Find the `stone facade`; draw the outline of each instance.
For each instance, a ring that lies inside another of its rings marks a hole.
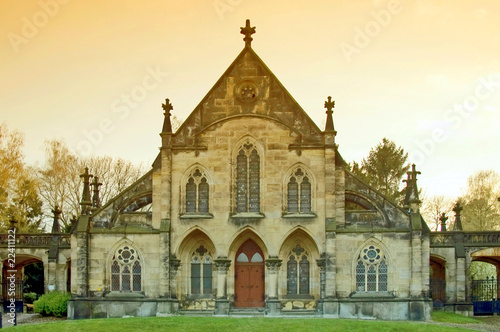
[[[252,49],[247,26],[244,49],[176,132],[171,131],[169,99],[164,105],[165,120],[161,134],[162,146],[152,169],[132,186],[104,206],[82,215],[72,235],[72,260],[70,318],[166,315],[180,313],[227,315],[234,310],[260,310],[268,315],[307,314],[341,317],[424,320],[430,317],[431,304],[429,296],[429,232],[416,207],[404,209],[395,205],[347,171],[335,141],[336,133],[333,124],[333,101],[326,101],[327,119],[325,130],[319,129]]]

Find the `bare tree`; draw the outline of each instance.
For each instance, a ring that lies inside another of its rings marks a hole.
[[[452,198],[441,195],[434,195],[427,198],[425,194],[421,195],[422,205],[420,211],[431,231],[437,231],[440,227],[441,222],[440,218],[444,212],[448,218],[448,220],[446,223],[448,231],[452,229],[454,218],[452,218],[453,214],[454,201]]]
[[[81,200],[82,184],[80,176],[87,166],[90,173],[97,177],[102,184],[100,188],[100,199],[103,204],[137,180],[142,174],[142,166],[137,166],[128,161],[118,158],[113,158],[109,156],[94,156],[83,158],[77,156],[73,154],[62,140],[52,140],[46,142],[46,163],[40,168],[38,173],[41,186],[41,195],[46,203],[44,211],[47,216],[51,215],[51,209],[57,204],[62,211],[61,218],[61,222],[67,231],[71,226],[71,220],[80,213],[80,204]]]

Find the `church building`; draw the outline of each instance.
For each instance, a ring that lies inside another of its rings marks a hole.
[[[308,316],[350,318],[371,318],[395,320],[425,320],[430,318],[432,303],[429,297],[429,230],[420,214],[415,166],[408,174],[406,206],[398,206],[351,173],[338,150],[333,118],[334,101],[329,96],[324,104],[326,111],[326,126],[320,130],[251,47],[254,30],[248,19],[241,32],[244,36],[245,47],[175,133],[171,130],[170,111],[174,108],[168,98],[163,105],[164,119],[161,131],[161,148],[152,168],[134,184],[100,207],[92,199],[91,176],[87,169],[83,177],[82,211],[71,236],[71,295],[68,317],[72,319],[133,316],[158,316],[179,314],[216,315]]]

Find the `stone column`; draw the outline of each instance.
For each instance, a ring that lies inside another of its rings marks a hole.
[[[317,310],[319,314],[323,313],[323,302],[325,297],[325,293],[326,271],[326,261],[325,254],[322,254],[320,259],[317,259],[316,261],[319,268],[319,273],[320,281],[319,286],[320,284],[320,298],[317,304]]]
[[[412,235],[411,248],[411,273],[410,294],[411,298],[422,298],[422,247],[421,232],[415,230]]]
[[[229,315],[230,303],[227,297],[227,276],[228,270],[231,264],[231,260],[227,259],[227,257],[220,257],[214,261],[217,272],[217,292],[215,304],[215,315]]]
[[[170,236],[169,229],[170,223],[167,221],[162,221],[160,229],[159,240],[159,253],[160,251],[159,260],[160,269],[159,286],[159,296],[165,298],[170,297],[170,281],[169,283],[170,275]]]
[[[178,259],[174,256],[172,256],[169,261],[170,273],[170,298],[175,299],[177,299],[177,272],[180,265],[180,260]]]
[[[87,297],[88,295],[88,241],[86,233],[76,233],[77,250],[76,248],[77,254],[76,253],[77,259],[75,268],[71,270],[76,272],[76,282],[77,280],[76,293],[77,297]]]
[[[320,259],[317,259],[316,261],[320,271],[320,300],[323,300],[325,296],[325,288],[326,264],[326,259],[323,254]]]
[[[282,260],[275,257],[271,257],[264,262],[267,268],[268,284],[268,298],[266,302],[266,306],[268,310],[268,315],[272,316],[276,316],[280,315],[281,311],[280,312],[281,307],[280,302],[278,299],[278,273],[281,266]]]
[[[268,298],[271,299],[277,299],[278,297],[277,291],[278,287],[278,273],[281,266],[282,260],[276,257],[272,258],[270,258],[265,261],[265,264],[267,268],[269,281],[268,282],[269,287],[268,294]]]
[[[217,270],[217,299],[227,299],[226,288],[227,290],[226,284],[227,286],[227,273],[231,263],[231,260],[227,259],[226,257],[222,257],[215,260],[214,259],[215,266]]]

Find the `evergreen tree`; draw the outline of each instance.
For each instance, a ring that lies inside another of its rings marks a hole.
[[[387,138],[383,138],[381,142],[376,147],[371,149],[367,158],[362,159],[361,166],[355,162],[350,166],[352,172],[392,201],[396,203],[401,203],[404,197],[404,192],[401,190],[403,178],[411,165],[407,163],[408,155],[402,147],[397,147],[395,143]]]

